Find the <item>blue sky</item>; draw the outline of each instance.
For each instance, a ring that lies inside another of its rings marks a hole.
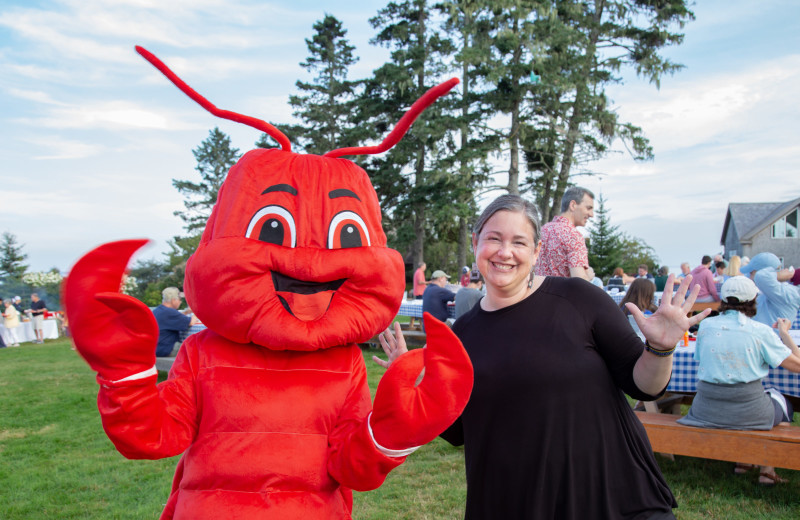
[[[157,257],[167,249],[166,240],[182,231],[182,222],[172,212],[182,209],[182,199],[170,182],[174,178],[196,180],[192,150],[218,125],[242,152],[251,149],[259,133],[248,127],[214,118],[179,92],[133,51],[134,44],[144,45],[217,106],[277,123],[291,120],[288,98],[297,79],[308,79],[298,63],[305,59],[312,24],[328,12],[342,20],[361,59],[351,77],[365,77],[386,58],[386,51],[367,44],[374,33],[367,21],[385,2],[300,1],[277,3],[237,0],[5,0],[0,7],[0,155],[0,230],[16,234],[32,270],[68,269],[82,253],[105,241],[143,236],[155,241],[139,258]],[[655,161],[637,164],[622,152],[587,166],[600,175],[575,180],[605,197],[612,223],[652,245],[662,263],[675,268],[683,259],[697,265],[702,255],[721,251],[719,241],[727,203],[785,201],[800,196],[797,160],[800,155],[800,3],[792,0],[752,2],[711,0],[693,8],[698,18],[686,27],[686,43],[667,52],[670,57],[688,67],[677,75],[664,78],[660,90],[628,74],[625,85],[608,91],[622,119],[642,126],[654,147]]]

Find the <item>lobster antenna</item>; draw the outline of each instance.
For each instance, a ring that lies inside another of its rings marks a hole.
[[[209,112],[218,117],[247,125],[256,129],[263,131],[277,141],[280,145],[283,151],[291,152],[291,144],[286,136],[279,130],[271,124],[259,119],[226,110],[221,110],[198,93],[182,80],[164,64],[161,60],[141,46],[135,46],[136,51],[157,69],[185,94]]]
[[[431,88],[416,101],[398,122],[394,128],[379,145],[367,147],[354,147],[335,149],[324,154],[324,157],[336,158],[347,155],[368,155],[381,153],[391,148],[401,140],[417,117],[430,105],[440,97],[449,92],[453,87],[459,83],[459,78],[453,78]]]

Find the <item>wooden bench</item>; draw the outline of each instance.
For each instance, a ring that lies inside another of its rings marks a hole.
[[[654,451],[694,457],[800,470],[800,427],[785,424],[779,425],[768,431],[711,429],[686,426],[677,423],[680,415],[635,411],[637,416],[645,428]]]
[[[720,304],[720,302],[704,302],[702,303],[694,303],[689,311],[688,315],[691,316],[697,313],[701,312],[707,308],[709,308],[713,311],[718,311]]]

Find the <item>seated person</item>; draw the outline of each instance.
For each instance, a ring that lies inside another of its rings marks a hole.
[[[749,275],[754,282],[760,293],[757,300],[758,308],[754,320],[769,325],[774,324],[778,318],[785,318],[791,321],[795,319],[800,308],[800,292],[797,287],[789,283],[794,274],[794,269],[780,269],[781,263],[778,257],[772,253],[762,252],[753,257],[752,261],[740,269],[744,275]]]
[[[632,282],[636,278],[626,274],[622,267],[617,267],[613,272],[608,282],[608,288],[610,289],[615,287],[621,289]]]
[[[156,357],[167,357],[171,355],[176,345],[179,341],[180,333],[188,330],[190,326],[200,323],[194,316],[188,316],[178,311],[181,304],[181,294],[176,287],[167,287],[162,292],[162,304],[155,308],[153,312],[157,322],[159,330],[159,336],[157,344],[156,353]]]
[[[723,282],[727,279],[727,275],[725,273],[727,265],[722,261],[717,261],[714,265],[714,269],[713,276],[714,282],[717,283]]]
[[[646,278],[637,278],[631,284],[619,307],[628,319],[632,327],[639,336],[644,342],[645,338],[633,316],[625,305],[628,301],[634,304],[646,315],[650,315],[658,309],[654,302],[655,285]]]
[[[423,312],[428,312],[441,321],[446,322],[449,317],[447,303],[455,299],[455,293],[445,288],[447,281],[450,277],[440,269],[433,272],[429,284],[423,294]]]
[[[781,317],[773,326],[779,331],[777,336],[769,326],[751,319],[756,313],[756,298],[758,291],[754,282],[745,276],[736,276],[728,279],[721,288],[720,316],[706,318],[700,323],[694,359],[699,363],[698,372],[697,393],[687,415],[677,421],[682,424],[699,427],[746,430],[769,430],[781,422],[791,421],[793,412],[790,403],[774,388],[764,390],[761,380],[768,375],[769,367],[780,366],[794,372],[800,372],[800,351],[788,332],[792,322]],[[761,467],[759,483],[769,485],[786,481],[777,475],[773,467]],[[737,464],[735,473],[746,473],[754,466]]]
[[[663,291],[669,274],[669,267],[665,266],[660,266],[657,271],[657,274],[653,280],[655,284],[655,291]]]
[[[700,285],[700,291],[697,296],[696,303],[707,303],[720,301],[720,299],[713,278],[711,271],[712,258],[708,255],[704,255],[701,260],[701,264],[691,271],[692,283],[690,290],[696,285]]]
[[[637,269],[637,274],[636,278],[638,279],[643,278],[648,279],[653,283],[654,277],[649,271],[649,267],[645,264],[640,264]]]
[[[469,311],[483,296],[485,292],[482,291],[484,280],[478,269],[471,271],[467,287],[460,289],[455,296],[455,319],[457,319],[462,315]]]

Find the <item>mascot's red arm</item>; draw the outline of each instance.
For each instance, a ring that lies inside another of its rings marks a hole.
[[[88,253],[75,264],[64,284],[64,304],[70,323],[72,337],[78,351],[96,372],[100,390],[98,397],[98,405],[104,428],[121,453],[130,458],[159,458],[179,454],[187,447],[193,436],[186,419],[193,416],[192,408],[173,407],[180,417],[178,421],[165,412],[156,384],[155,347],[158,335],[157,324],[150,309],[138,300],[119,293],[122,279],[130,257],[141,247],[146,244],[147,240],[129,240],[105,244]],[[183,404],[189,404],[191,400],[183,399]]]

